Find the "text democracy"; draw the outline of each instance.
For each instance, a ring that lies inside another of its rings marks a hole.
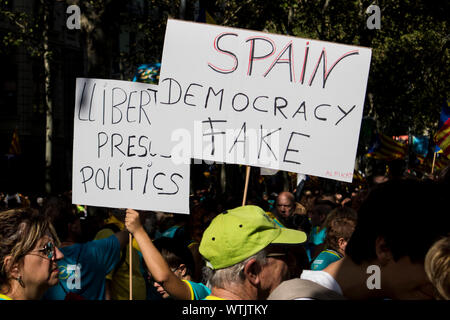
[[[341,106],[337,104],[327,103],[322,103],[315,105],[309,105],[306,100],[290,101],[284,97],[279,96],[271,97],[265,95],[261,95],[252,97],[244,92],[231,93],[225,92],[225,89],[217,89],[211,86],[207,86],[197,83],[191,83],[183,89],[182,85],[174,78],[166,78],[161,81],[160,86],[168,85],[168,93],[167,97],[160,97],[160,103],[164,105],[173,105],[179,103],[183,98],[182,103],[187,107],[202,107],[206,109],[211,108],[222,111],[224,105],[231,108],[233,112],[242,112],[248,110],[253,110],[256,112],[265,113],[269,116],[277,117],[282,120],[298,118],[307,121],[310,119],[321,121],[332,121],[336,127],[343,120],[356,108],[356,105],[350,106]]]

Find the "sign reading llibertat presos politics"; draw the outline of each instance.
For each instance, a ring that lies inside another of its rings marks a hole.
[[[78,78],[76,82],[76,94],[74,122],[73,169],[72,193],[73,203],[116,208],[129,208],[179,213],[189,213],[189,164],[175,164],[161,146],[166,140],[162,138],[164,123],[156,123],[154,118],[158,87],[154,85],[124,81]]]
[[[242,164],[301,173],[350,182],[352,179],[371,57],[371,49],[367,48],[198,23],[168,20],[163,52],[157,109],[165,111],[157,113],[165,123],[171,142],[165,146],[175,162],[188,162],[190,158],[229,163]]]

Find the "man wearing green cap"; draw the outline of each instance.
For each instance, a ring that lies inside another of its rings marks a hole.
[[[289,264],[296,261],[289,253],[289,246],[301,244],[308,238],[304,232],[277,226],[269,216],[260,208],[256,206],[242,206],[225,212],[214,218],[210,225],[205,231],[199,247],[199,251],[206,261],[207,266],[205,274],[211,287],[211,294],[205,300],[264,300],[281,282],[290,278]]]

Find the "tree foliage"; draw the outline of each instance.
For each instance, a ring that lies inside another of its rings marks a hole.
[[[247,0],[217,0],[203,1],[187,0],[185,20],[194,20],[194,6],[199,4],[206,9],[219,25],[236,27],[373,48],[364,114],[376,119],[379,130],[388,135],[412,134],[420,135],[428,128],[431,134],[436,128],[441,107],[449,95],[449,39],[447,14],[450,8],[449,1],[426,1],[400,0],[378,1],[356,0],[289,0],[269,1]],[[139,64],[160,61],[164,40],[167,17],[180,18],[180,1],[158,0],[128,1],[112,0],[83,1],[73,0],[66,3],[79,5],[81,9],[82,27],[88,60],[88,76],[117,78],[118,73],[123,80],[129,80]],[[17,45],[26,45],[31,54],[40,55],[41,51],[39,24],[43,18],[10,11],[7,0],[0,0],[0,14],[12,27],[8,33],[1,34],[2,52]],[[365,11],[372,3],[381,7],[381,29],[368,30],[366,22],[370,15]],[[130,36],[128,50],[118,51],[118,34],[125,29]]]
[[[376,118],[379,130],[390,135],[412,134],[421,135],[425,129],[435,130],[442,104],[447,99],[449,91],[449,39],[447,14],[450,8],[449,1],[395,1],[326,0],[238,1],[216,0],[210,9],[215,10],[218,24],[321,40],[368,47],[372,48],[372,60],[366,98],[365,115]],[[370,15],[365,10],[374,3],[381,8],[381,29],[368,30],[366,22]]]
[[[19,11],[13,9],[11,0],[0,0],[0,19],[3,23],[3,28],[0,28],[0,39],[1,43],[0,48],[0,54],[11,54],[19,46],[24,46],[29,54],[33,57],[38,57],[43,55],[44,51],[42,39],[43,11],[38,9],[36,14]]]

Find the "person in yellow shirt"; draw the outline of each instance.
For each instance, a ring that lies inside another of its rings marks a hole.
[[[129,250],[129,244],[122,250],[119,262],[116,267],[106,278],[106,289],[105,300],[129,300],[129,267],[130,263]],[[133,241],[132,258],[132,278],[133,300],[146,300],[146,282],[141,270],[141,258],[139,252],[140,250],[138,245],[134,239]],[[109,217],[105,220],[105,224],[101,230],[96,234],[95,239],[101,239],[109,237],[116,232],[125,228],[123,221],[125,214],[124,210],[114,209],[109,212]]]

